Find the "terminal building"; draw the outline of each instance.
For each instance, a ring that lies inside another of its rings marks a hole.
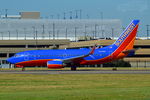
[[[72,41],[76,41],[84,37],[84,38],[87,37],[94,39],[102,38],[107,37],[118,37],[118,36],[121,31],[121,21],[117,19],[109,20],[94,20],[80,19],[68,20],[56,19],[52,20],[48,19],[1,19],[0,22],[0,39],[3,40],[12,40],[29,39],[69,39]]]
[[[61,19],[40,19],[40,14],[38,13],[34,13],[26,12],[24,13],[20,13],[21,17],[17,16],[16,15],[17,19],[13,18],[14,19],[8,18],[1,18],[0,21],[0,60],[1,64],[0,67],[11,67],[9,63],[5,60],[9,57],[13,56],[15,53],[28,50],[43,49],[52,49],[56,48],[59,49],[70,48],[74,48],[89,47],[95,45],[93,44],[98,44],[102,46],[111,45],[120,34],[122,30],[121,20],[115,19],[102,20],[94,19],[65,19],[67,20]],[[130,62],[133,68],[134,67],[150,67],[150,40],[136,40],[135,44],[135,48],[141,48],[136,52],[135,56],[126,58],[123,60]]]

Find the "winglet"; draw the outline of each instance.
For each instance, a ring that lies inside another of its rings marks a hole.
[[[90,55],[92,55],[93,54],[95,50],[97,45],[95,44],[89,54]]]

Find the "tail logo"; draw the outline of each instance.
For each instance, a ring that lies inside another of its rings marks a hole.
[[[120,45],[129,34],[131,31],[132,33],[132,31],[136,25],[133,23],[131,23],[127,29],[125,31],[120,37],[118,40],[119,41],[116,41],[115,45],[117,46],[121,46]]]

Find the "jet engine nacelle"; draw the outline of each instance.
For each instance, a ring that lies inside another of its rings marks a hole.
[[[55,60],[51,61],[49,61],[48,60],[47,65],[48,68],[57,69],[65,67],[64,66],[62,61],[60,60]]]

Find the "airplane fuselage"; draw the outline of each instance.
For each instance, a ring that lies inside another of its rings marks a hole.
[[[54,50],[34,50],[21,52],[16,54],[12,57],[6,60],[9,62],[16,65],[16,67],[37,66],[46,66],[49,68],[62,68],[66,66],[70,66],[73,68],[72,66],[85,65],[100,64],[113,61],[114,60],[120,59],[126,56],[134,51],[133,47],[137,32],[137,31],[139,24],[139,20],[133,20],[127,27],[116,41],[111,45],[101,48],[96,49],[95,45],[92,49],[88,48],[74,49]]]
[[[8,60],[12,61],[10,62],[17,65],[16,66],[20,67],[25,66],[47,66],[47,62],[50,61],[59,59],[60,60],[67,59],[71,58],[75,56],[85,55],[90,52],[91,49],[89,48],[83,48],[79,49],[71,49],[55,50],[34,50],[22,52],[15,54],[16,55]],[[95,49],[94,53],[91,55],[82,59],[79,59],[74,62],[76,62],[81,65],[86,65],[99,64],[111,61],[122,57],[113,56],[117,47],[118,46],[112,45],[108,46],[102,48],[99,48]],[[127,55],[122,56],[123,57]]]

